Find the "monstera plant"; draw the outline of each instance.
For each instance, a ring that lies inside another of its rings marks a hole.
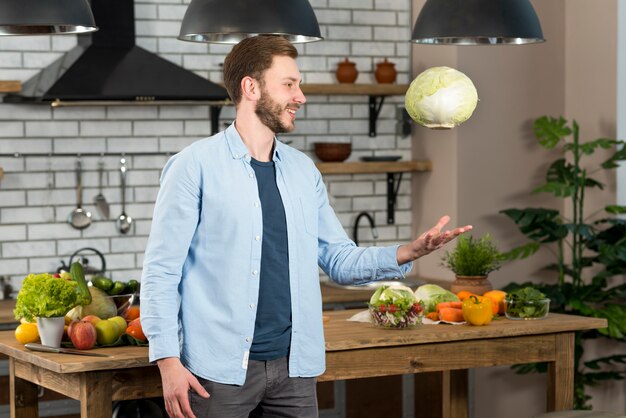
[[[613,170],[619,166],[618,161],[626,159],[626,148],[623,141],[601,138],[585,142],[579,141],[579,127],[575,120],[570,123],[565,119],[543,116],[534,121],[534,132],[541,146],[549,150],[561,146],[562,157],[553,162],[547,170],[545,183],[534,189],[532,193],[549,193],[560,199],[567,199],[571,217],[557,210],[541,208],[507,209],[500,212],[515,222],[520,232],[530,241],[505,253],[509,260],[527,258],[544,246],[554,254],[555,262],[546,268],[553,272],[553,280],[540,283],[511,283],[505,290],[509,291],[531,284],[552,299],[550,311],[608,319],[608,328],[578,332],[575,339],[575,409],[590,409],[588,387],[626,378],[626,348],[602,357],[590,359],[583,358],[585,340],[609,339],[626,343],[626,284],[623,279],[626,272],[626,218],[620,215],[626,214],[626,206],[608,205],[601,210],[590,214],[585,213],[585,196],[588,189],[603,189],[605,185],[592,177],[603,170]],[[547,370],[546,363],[513,366],[518,373],[541,372]],[[608,159],[600,164],[586,161],[598,149],[614,151]]]

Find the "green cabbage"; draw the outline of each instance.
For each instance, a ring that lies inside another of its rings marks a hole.
[[[111,297],[104,291],[93,286],[88,287],[92,300],[89,305],[81,306],[77,306],[68,313],[69,317],[76,320],[84,317],[88,315],[93,315],[97,316],[101,319],[106,319],[117,315],[117,308],[115,303]]]
[[[431,284],[426,284],[417,288],[415,292],[415,298],[419,301],[423,302],[425,314],[436,311],[437,304],[441,302],[446,302],[459,301],[459,298],[453,293],[437,285]]]
[[[443,66],[429,68],[417,76],[410,85],[405,96],[405,108],[414,121],[427,128],[450,129],[468,120],[476,107],[478,99],[477,90],[469,77],[457,70]]]

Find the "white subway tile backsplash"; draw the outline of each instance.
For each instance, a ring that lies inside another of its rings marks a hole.
[[[2,66],[6,68],[19,68],[23,66],[22,54],[18,52],[0,52],[0,62],[2,62]]]
[[[28,225],[28,240],[40,240],[49,239],[53,237],[56,239],[77,239],[81,237],[81,233],[80,230],[74,229],[67,223],[44,223],[40,224],[32,224]],[[69,215],[70,211],[66,214]]]
[[[20,137],[24,135],[24,122],[8,122],[2,121],[0,124],[0,137]]]
[[[16,259],[11,259],[7,257],[2,256],[0,259],[0,270],[2,275],[21,275],[25,274],[28,270],[28,259],[24,257]],[[11,282],[14,284],[16,282]],[[21,284],[21,280],[19,283]]]
[[[156,136],[166,136],[183,135],[183,121],[151,121],[147,122],[141,121],[134,122],[133,131],[134,135],[145,136],[149,135]]]
[[[40,69],[45,67],[51,64],[63,55],[63,52],[50,52],[46,53],[42,52],[30,53],[25,52],[23,55],[23,62],[24,68],[35,68]]]
[[[355,10],[353,13],[353,23],[363,25],[396,25],[396,13],[389,11],[363,11]]]
[[[31,137],[45,137],[43,138],[58,137],[76,136],[79,134],[78,130],[79,122],[75,121],[51,121],[47,122],[39,121],[25,121],[25,135]]]
[[[107,107],[107,118],[115,120],[127,120],[158,119],[158,106],[140,105],[137,106],[111,106]]]
[[[0,242],[16,241],[25,240],[27,239],[26,230],[26,225],[0,225]],[[0,275],[5,273],[3,271]]]
[[[50,240],[40,241],[36,241],[30,240],[30,241],[2,243],[2,251],[3,257],[12,258],[23,257],[50,256],[56,254],[55,242]]]
[[[0,186],[0,273],[9,275],[17,286],[28,272],[53,271],[80,247],[95,247],[107,256],[108,270],[114,279],[139,278],[155,200],[158,193],[161,169],[171,155],[197,140],[211,135],[210,106],[84,106],[53,108],[47,106],[0,104],[0,153],[39,153],[40,157],[0,157],[5,176]],[[325,42],[295,45],[300,54],[298,61],[304,83],[336,83],[335,74],[338,63],[348,56],[360,73],[356,83],[373,83],[375,64],[385,57],[396,64],[398,84],[409,81],[411,48],[408,40],[411,30],[409,0],[312,0]],[[369,137],[369,109],[367,96],[308,95],[306,105],[298,112],[295,131],[279,138],[318,161],[313,152],[313,142],[352,142],[353,151],[348,161],[357,161],[364,155],[402,155],[404,160],[411,157],[411,141],[401,139],[396,132],[398,109],[403,107],[404,96],[386,97],[377,125],[378,137]],[[137,45],[214,82],[222,82],[222,62],[233,46],[177,41],[180,22],[190,0],[136,0]],[[411,220],[410,176],[406,174],[401,187],[395,225],[386,225],[386,176],[382,174],[346,175],[324,175],[331,203],[350,237],[357,212],[366,211],[373,213],[382,236],[375,244],[383,245],[409,239]],[[76,37],[45,37],[0,38],[0,79],[26,80],[76,44]],[[83,206],[92,213],[92,224],[84,230],[76,230],[67,223],[67,216],[76,206],[75,157],[47,156],[51,153],[120,153],[102,157],[105,167],[103,192],[110,205],[111,219],[103,220],[93,204],[93,198],[98,192],[98,156],[83,156]],[[126,212],[135,219],[131,233],[122,236],[116,228],[115,219],[121,212],[119,158],[125,152],[129,167]],[[235,118],[234,106],[226,106],[221,111],[219,127],[223,129]],[[363,222],[360,232],[362,244],[373,245],[368,229]],[[136,155],[144,152],[159,152],[163,155]]]

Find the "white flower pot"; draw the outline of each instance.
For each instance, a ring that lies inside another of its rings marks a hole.
[[[60,346],[64,331],[65,319],[64,317],[54,317],[50,318],[37,318],[37,325],[42,345],[45,345],[58,348]]]

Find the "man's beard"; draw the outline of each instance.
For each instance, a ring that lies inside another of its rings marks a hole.
[[[279,104],[272,100],[272,99],[264,87],[261,91],[261,96],[256,106],[255,113],[263,124],[276,134],[291,132],[295,127],[295,125],[285,126],[281,120],[281,116],[285,109]]]

